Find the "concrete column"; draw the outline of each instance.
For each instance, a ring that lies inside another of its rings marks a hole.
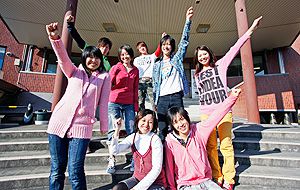
[[[248,122],[259,123],[260,123],[260,119],[258,106],[257,95],[255,79],[254,72],[253,64],[253,60],[250,40],[248,40],[243,46],[240,51],[241,55],[242,67],[243,73],[244,87],[247,111]],[[246,11],[245,0],[235,0],[235,7],[237,23],[239,37],[241,37],[248,29],[248,24]]]
[[[58,65],[57,69],[53,94],[53,99],[51,108],[52,112],[54,108],[61,98],[65,92],[65,91],[67,84],[67,80],[63,73],[62,72],[59,66]],[[65,22],[65,19],[64,20],[61,37],[62,40],[69,55],[70,55],[72,47],[72,39],[68,32],[66,20]],[[76,16],[77,4],[78,0],[67,0],[67,2],[65,14],[64,19],[69,15],[71,15]]]

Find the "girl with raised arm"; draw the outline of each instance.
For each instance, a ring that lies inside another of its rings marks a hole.
[[[100,132],[107,132],[108,128],[108,99],[111,87],[111,82],[109,74],[105,70],[103,63],[103,59],[101,51],[96,46],[88,46],[83,50],[81,59],[82,63],[78,68],[72,63],[60,38],[58,28],[58,23],[52,23],[46,26],[46,30],[50,41],[58,60],[58,65],[68,80],[68,84],[65,93],[54,109],[48,125],[47,133],[49,134],[49,145],[51,160],[51,170],[49,180],[49,188],[55,190],[64,188],[65,172],[68,164],[69,180],[73,189],[87,189],[84,168],[84,163],[86,152],[92,133],[93,125],[96,121],[95,116],[96,106],[102,107],[99,113],[100,123]]]
[[[213,111],[220,108],[220,104],[228,97],[227,90],[227,70],[230,64],[243,45],[250,37],[253,32],[257,27],[262,17],[259,18],[255,19],[252,25],[240,39],[230,49],[222,59],[216,61],[214,54],[207,46],[203,45],[196,48],[195,52],[194,61],[196,65],[195,79],[199,94],[200,110],[200,115],[201,121],[206,120]],[[232,122],[232,114],[230,110],[229,111],[217,126],[220,142],[220,150],[223,156],[224,160],[222,171],[221,170],[218,158],[216,127],[213,132],[212,132],[207,144],[208,157],[212,168],[212,174],[213,178],[220,186],[230,190],[232,190],[235,182],[234,179],[235,175],[234,152],[231,138]]]

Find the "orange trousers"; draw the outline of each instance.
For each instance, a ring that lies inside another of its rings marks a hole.
[[[228,112],[213,131],[210,136],[207,143],[207,147],[208,158],[211,166],[213,179],[219,181],[217,182],[222,182],[224,178],[227,183],[231,184],[235,184],[234,178],[236,173],[235,169],[234,158],[234,151],[232,143],[232,137],[231,133],[232,129],[232,112]],[[217,139],[217,131],[219,136],[220,142],[220,152],[222,153],[224,161],[221,171],[219,160],[217,146],[218,148]],[[202,114],[200,117],[202,121],[207,119],[209,115]]]

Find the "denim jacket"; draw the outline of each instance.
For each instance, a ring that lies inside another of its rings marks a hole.
[[[175,55],[172,55],[170,59],[170,64],[178,71],[183,82],[183,90],[185,96],[189,93],[190,86],[189,88],[189,83],[185,74],[183,64],[183,60],[185,56],[189,42],[189,37],[191,24],[191,20],[186,20],[182,35],[180,42],[178,46],[178,50]],[[158,100],[160,93],[160,88],[162,80],[162,72],[161,74],[162,69],[161,68],[163,64],[163,60],[159,59],[154,65],[153,72],[153,78],[152,76],[153,82],[153,89],[155,101],[156,106],[158,101]]]

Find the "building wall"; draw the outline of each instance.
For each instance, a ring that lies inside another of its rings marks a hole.
[[[23,48],[23,44],[19,44],[17,40],[15,38],[7,28],[7,27],[0,16],[0,29],[1,33],[0,38],[0,45],[5,46],[6,46],[6,52],[11,52],[15,55],[20,58],[22,57]],[[12,84],[16,85],[16,83],[18,76],[17,68],[14,66],[14,62],[15,58],[5,56],[2,69],[3,73],[3,80],[4,80]]]
[[[300,56],[300,38],[299,35],[291,47],[280,48],[281,52],[282,51],[285,67],[286,74],[280,74],[278,63],[277,49],[270,51],[266,51],[267,61],[266,65],[268,70],[269,75],[260,76],[256,76],[256,83],[258,98],[258,103],[260,111],[291,111],[295,112],[299,108],[300,104]],[[234,114],[241,117],[247,117],[246,103],[243,91],[240,97],[233,109]],[[228,86],[232,87],[239,82],[242,81],[242,77],[228,77]]]

